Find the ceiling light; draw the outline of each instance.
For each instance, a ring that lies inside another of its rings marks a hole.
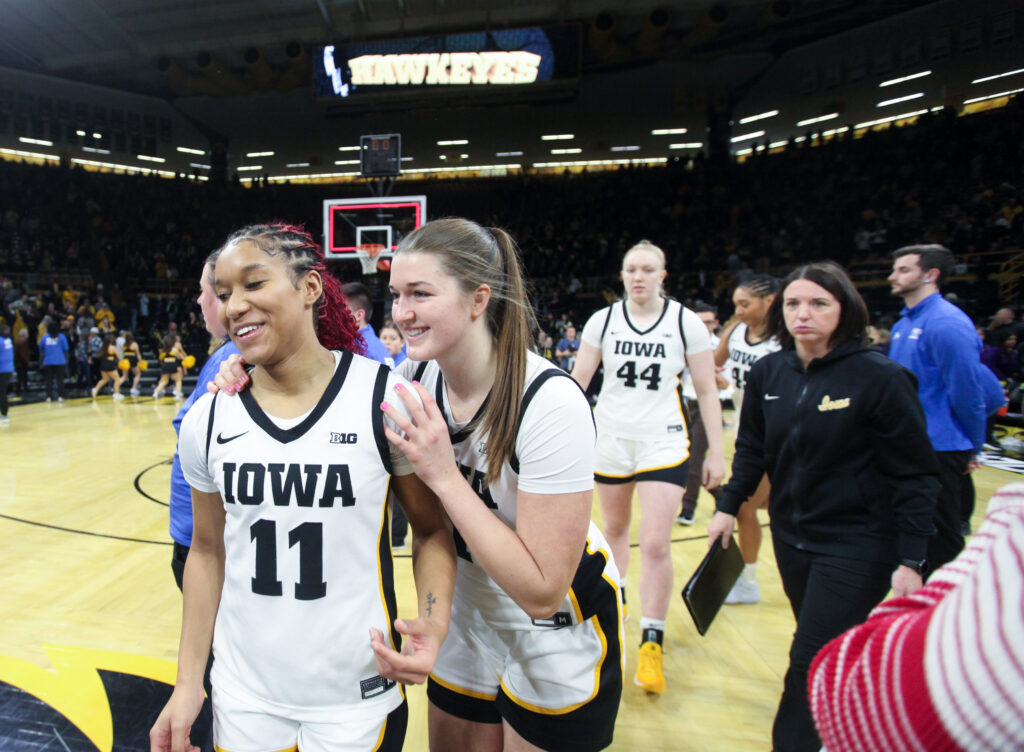
[[[442,146],[446,146],[467,145],[469,142],[465,139],[456,139],[454,140],[447,140],[437,141],[437,145]]]
[[[885,81],[879,84],[879,87],[884,87],[901,83],[923,77],[930,75],[933,73],[929,70]]]
[[[964,104],[969,104],[1012,95],[1024,92],[1024,89],[1016,89],[1014,90],[1006,91],[990,95],[969,99],[964,101]]]
[[[4,148],[0,148],[0,154],[7,154],[15,156],[41,159],[51,161],[59,161],[60,158],[54,155],[44,154]]]
[[[615,152],[623,152],[636,151],[640,150],[640,146],[636,145],[632,145],[628,146],[616,146],[610,147],[610,151]]]
[[[651,135],[679,135],[684,134],[688,131],[686,128],[670,128],[666,129],[655,129],[651,131]]]
[[[920,98],[924,96],[923,92],[917,93],[897,98],[882,101],[876,104],[876,108],[879,108]]]
[[[830,113],[828,114],[799,121],[795,125],[801,127],[833,119],[839,117],[839,113]]]
[[[86,146],[82,146],[82,150],[87,152],[103,154],[109,154],[112,152],[108,149]]]
[[[910,112],[870,121],[859,123],[852,127],[857,130],[899,120],[912,118],[928,112],[927,108],[926,109]]]
[[[307,162],[301,162],[297,163],[292,163],[286,164],[286,168],[292,168],[309,167],[311,163]]]
[[[78,129],[80,130],[76,130],[76,135],[80,137],[83,137],[87,135],[86,131],[82,130]]]
[[[562,149],[552,149],[551,152],[553,154],[575,154],[583,152],[581,148],[564,148]]]
[[[189,166],[198,169],[210,170],[210,165],[203,164],[197,163],[190,163]]]
[[[177,151],[189,154],[197,155],[201,156],[205,155],[205,152],[201,150],[184,147],[176,147]]]
[[[53,146],[53,142],[51,141],[26,137],[19,137],[18,141],[25,143],[37,145],[48,146]]]
[[[357,151],[362,148],[359,146],[340,146],[338,151]]]
[[[159,163],[165,163],[167,159],[145,155],[136,155],[136,158],[143,161],[147,161]]]
[[[243,171],[253,171],[263,169],[262,166],[256,165],[258,166],[241,166],[236,169],[240,172]]]
[[[765,131],[759,131],[750,133],[739,136],[734,137],[730,139],[731,143],[736,143],[761,137],[765,135]]]
[[[355,165],[360,164],[361,160],[355,159],[357,160],[338,160],[334,161],[334,165]]]
[[[1021,68],[994,75],[972,80],[970,84],[976,84],[985,82],[1003,77],[1024,73],[1024,68]]]
[[[274,156],[275,152],[271,151],[264,151],[262,152],[252,152],[245,155],[248,158],[252,158],[268,156]]]
[[[548,135],[542,135],[540,140],[546,141],[571,140],[575,138],[574,134],[550,134]]]
[[[745,124],[779,115],[779,110],[773,110],[765,112],[756,115],[738,119],[738,124]]]
[[[688,149],[703,148],[703,142],[682,142],[680,143],[673,143],[669,145],[669,149]]]
[[[522,156],[524,152],[520,151],[510,151],[506,152],[500,152],[495,154],[496,157],[503,157]]]

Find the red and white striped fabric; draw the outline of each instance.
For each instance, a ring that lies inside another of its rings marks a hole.
[[[822,649],[812,665],[808,685],[811,709],[826,752],[942,752],[958,750],[1003,752],[1024,749],[1024,484],[1014,484],[1001,489],[991,500],[986,520],[961,555],[933,575],[928,584],[912,596],[890,600],[874,609],[866,622],[845,632]]]

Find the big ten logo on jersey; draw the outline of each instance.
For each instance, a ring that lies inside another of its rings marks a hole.
[[[654,362],[640,369],[636,360],[628,359],[623,361],[616,371],[616,376],[622,380],[624,386],[637,389],[639,381],[646,382],[644,386],[649,390],[657,391],[661,381],[660,373],[661,363]],[[614,354],[644,358],[663,359],[667,356],[664,343],[637,342],[625,340],[615,340]]]
[[[348,433],[330,432],[330,443],[335,444],[356,444],[358,437],[356,433]]]
[[[458,463],[459,471],[466,479],[476,495],[481,499],[486,507],[497,511],[498,506],[493,500],[492,496],[486,484],[486,472]],[[455,528],[454,535],[457,556],[467,561],[474,561],[464,540]]]
[[[224,500],[227,505],[259,505],[268,499],[276,506],[290,506],[314,508],[352,507],[356,502],[348,465],[342,464],[320,464],[274,463],[269,464],[225,462],[223,466]],[[296,600],[314,600],[325,597],[328,585],[323,578],[323,521],[307,521],[287,531],[287,549],[296,549],[299,563],[299,581],[294,584],[293,593]],[[252,593],[264,596],[283,596],[283,582],[278,577],[278,543],[277,522],[272,519],[259,519],[249,527],[250,540],[255,546],[255,575],[251,580]]]

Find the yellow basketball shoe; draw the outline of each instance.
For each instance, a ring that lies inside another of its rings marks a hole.
[[[645,692],[659,694],[665,692],[666,684],[662,667],[662,646],[652,641],[648,641],[641,644],[638,655],[638,666],[634,681],[636,685],[642,688]]]

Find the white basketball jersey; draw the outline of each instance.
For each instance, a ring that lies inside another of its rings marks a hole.
[[[601,433],[628,438],[648,440],[687,432],[683,409],[681,378],[686,365],[686,354],[694,354],[710,350],[709,332],[697,315],[674,300],[665,299],[661,317],[642,330],[630,320],[625,300],[592,314],[583,330],[582,341],[600,349],[604,375],[595,413],[598,429]]]
[[[392,630],[396,609],[386,501],[394,456],[386,440],[380,402],[402,403],[391,390],[397,380],[385,366],[346,351],[335,355],[338,364],[332,380],[316,406],[304,417],[288,421],[268,417],[248,391],[233,397],[221,393],[201,397],[187,413],[182,425],[179,450],[185,477],[196,490],[220,493],[225,509],[225,575],[214,635],[213,683],[243,698],[252,698],[298,720],[339,719],[368,712],[388,712],[401,702],[401,688],[378,674],[369,641],[369,628],[381,629],[397,646],[400,637]],[[405,458],[397,454],[395,470],[401,475],[411,471]]]
[[[488,486],[485,478],[488,466],[487,435],[478,424],[471,432],[465,429],[472,421],[458,423],[452,417],[443,376],[436,362],[403,362],[397,369],[406,378],[419,381],[432,394],[447,421],[457,463],[481,502],[509,527],[515,529],[518,490],[539,494],[559,494],[593,490],[595,428],[590,407],[579,385],[562,370],[532,351],[528,356],[515,453],[510,462],[505,465],[496,484]],[[551,620],[533,621],[478,565],[464,540],[455,529],[456,550],[459,557],[456,588],[481,611],[492,625],[499,628],[534,629],[573,625],[590,618],[604,593],[600,585],[607,566],[615,572],[609,547],[592,521],[585,550],[581,550],[581,563],[565,601]]]
[[[773,337],[751,344],[749,341],[747,324],[739,323],[730,334],[728,343],[729,351],[729,357],[725,364],[726,374],[736,389],[733,400],[738,415],[740,411],[748,373],[753,364],[763,356],[781,349],[777,340]]]

